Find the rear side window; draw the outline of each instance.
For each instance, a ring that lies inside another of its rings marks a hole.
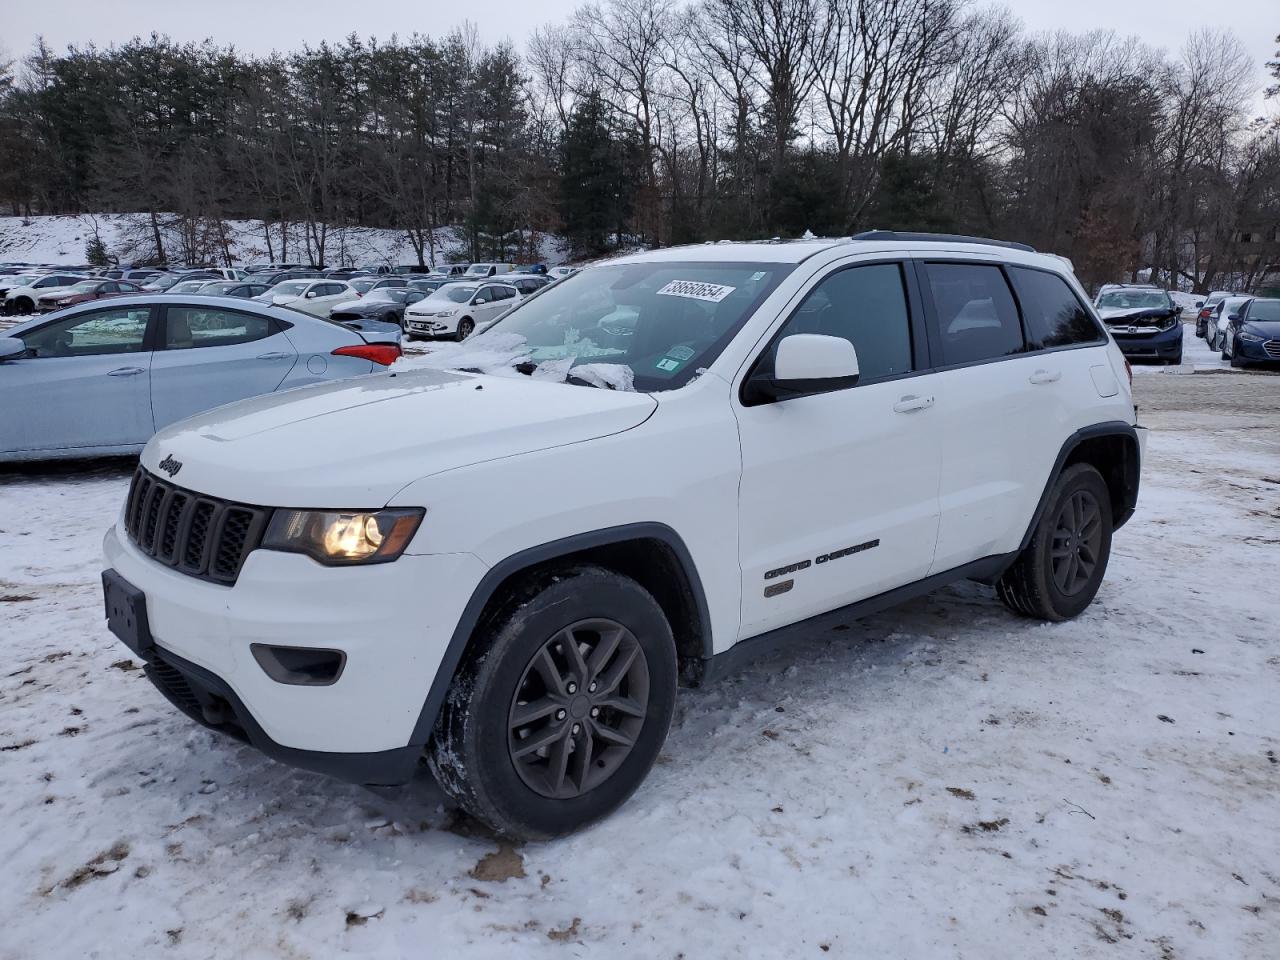
[[[926,269],[936,313],[937,334],[940,348],[939,366],[945,366],[989,360],[1024,352],[1025,347],[1016,304],[1000,267],[981,264],[928,263]]]
[[[778,341],[791,334],[818,334],[845,338],[853,344],[857,352],[861,383],[911,372],[912,366],[912,347],[908,307],[901,266],[895,262],[846,268],[827,276],[812,290],[788,320],[767,352],[762,356],[757,370],[771,374]]]
[[[184,349],[241,344],[266,338],[273,333],[271,322],[268,318],[236,311],[180,307],[169,307],[166,312],[164,339],[164,349]]]
[[[1021,303],[1029,348],[1038,349],[1101,342],[1102,336],[1092,318],[1066,282],[1052,273],[1019,267],[1009,267]]]

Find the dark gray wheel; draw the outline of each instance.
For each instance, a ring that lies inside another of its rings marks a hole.
[[[1053,530],[1050,557],[1054,582],[1064,596],[1075,596],[1088,586],[1092,579],[1101,553],[1102,539],[1102,518],[1101,507],[1092,491],[1080,488],[1070,495],[1060,507]]]
[[[628,628],[612,619],[598,618],[578,622],[564,628],[542,645],[525,669],[508,714],[508,750],[512,762],[523,783],[540,795],[560,799],[576,797],[600,785],[617,771],[634,746],[647,714],[649,672],[643,648]]]
[[[568,833],[611,812],[631,795],[647,775],[664,741],[674,708],[677,672],[674,638],[660,604],[635,581],[595,565],[540,570],[506,588],[483,618],[454,677],[427,749],[427,759],[441,787],[467,812],[501,834],[518,839],[543,839]]]
[[[474,321],[470,318],[462,318],[458,324],[456,335],[457,341],[463,341],[471,334],[475,326]]]
[[[1109,557],[1113,524],[1110,492],[1101,474],[1091,464],[1077,463],[1066,468],[1055,483],[1046,508],[1033,533],[1029,543],[997,583],[997,595],[1008,608],[1024,616],[1053,621],[1074,618],[1091,603],[1101,584]]]
[[[24,296],[18,298],[14,301],[15,309],[18,314],[26,315],[31,313],[34,308],[34,302],[29,298]]]

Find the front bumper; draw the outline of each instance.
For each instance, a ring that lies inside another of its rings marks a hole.
[[[189,577],[142,554],[116,525],[105,536],[104,552],[107,565],[145,595],[146,613],[155,650],[147,652],[148,674],[165,695],[200,722],[248,740],[267,754],[298,766],[364,782],[401,782],[423,745],[412,736],[463,608],[488,567],[472,554],[404,555],[395,562],[364,567],[326,567],[305,556],[258,549],[249,554],[234,587]],[[346,656],[339,679],[327,686],[297,685],[272,679],[251,653],[251,644],[338,650]]]
[[[1173,360],[1177,359],[1182,355],[1183,335],[1183,324],[1179,322],[1169,330],[1155,330],[1151,332],[1140,326],[1116,325],[1107,327],[1116,343],[1127,358],[1148,359]]]
[[[458,317],[441,318],[432,316],[428,317],[410,314],[405,315],[405,328],[407,332],[420,336],[440,336],[456,332]]]
[[[1246,362],[1280,362],[1280,340],[1249,341],[1237,334],[1231,344],[1234,357],[1238,360]]]

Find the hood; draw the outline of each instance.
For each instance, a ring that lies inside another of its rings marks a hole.
[[[360,298],[338,302],[331,307],[331,312],[339,312],[358,313],[363,315],[380,313],[384,309],[395,305],[392,301],[377,299],[368,299]]]
[[[1280,339],[1280,320],[1263,320],[1247,319],[1242,325],[1242,330],[1270,339]]]
[[[167,456],[183,464],[174,482],[202,493],[257,505],[328,508],[381,507],[409,482],[444,471],[624,432],[646,421],[658,404],[650,395],[552,383],[522,376],[500,377],[414,369],[310,386],[230,404],[163,429],[147,444],[140,461],[153,473]]]
[[[1104,322],[1110,324],[1151,322],[1170,318],[1180,313],[1180,308],[1175,306],[1166,308],[1103,308],[1098,311],[1099,315]]]

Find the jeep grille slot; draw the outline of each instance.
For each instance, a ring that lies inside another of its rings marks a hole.
[[[124,514],[126,535],[141,551],[157,561],[190,576],[228,585],[234,584],[248,554],[260,545],[271,513],[270,509],[209,497],[174,485],[139,467],[132,480]]]

